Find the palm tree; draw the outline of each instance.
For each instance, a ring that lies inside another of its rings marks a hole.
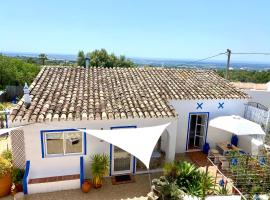
[[[40,53],[38,57],[42,65],[45,65],[45,61],[48,60],[47,55],[43,53],[41,53],[41,55]]]

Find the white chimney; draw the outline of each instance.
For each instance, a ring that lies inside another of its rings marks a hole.
[[[266,84],[267,86],[267,91],[270,91],[270,81]]]
[[[30,96],[29,92],[30,94],[29,89],[27,84],[26,82],[23,89],[24,93],[24,101],[26,108],[29,108],[31,103]]]

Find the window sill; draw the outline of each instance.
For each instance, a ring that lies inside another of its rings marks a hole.
[[[75,154],[69,154],[65,155],[61,154],[53,155],[45,155],[44,159],[45,158],[59,158],[62,157],[60,158],[69,157],[74,157],[86,155],[82,153],[77,153]]]

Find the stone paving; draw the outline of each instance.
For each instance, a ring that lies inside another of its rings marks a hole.
[[[65,200],[90,200],[88,199],[95,200],[147,200],[147,195],[150,191],[150,187],[149,178],[148,174],[141,175],[135,175],[135,182],[126,184],[112,185],[111,178],[105,179],[104,186],[100,189],[93,189],[92,187],[89,193],[82,193],[80,189],[55,192],[50,193],[36,194],[29,195],[24,199],[29,200],[58,200],[62,199]],[[160,176],[160,173],[154,173],[156,174],[151,174],[151,178],[155,178]],[[0,200],[11,200],[14,198],[10,196],[9,197],[5,197]]]

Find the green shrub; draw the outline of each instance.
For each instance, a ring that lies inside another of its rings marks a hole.
[[[12,180],[14,184],[21,184],[23,179],[24,174],[24,170],[22,169],[17,168],[13,168],[12,171]]]
[[[10,161],[2,157],[0,157],[0,178],[10,173],[11,171],[12,166]]]
[[[6,150],[1,153],[1,157],[9,161],[10,162],[12,162],[12,152],[10,150]]]
[[[109,159],[108,155],[104,154],[96,154],[92,156],[92,161],[91,168],[92,176],[101,177],[102,177],[108,172],[109,166]]]
[[[213,178],[209,176],[209,175],[202,171],[201,171],[196,167],[194,165],[187,162],[176,162],[172,163],[169,163],[165,164],[164,169],[163,169],[166,180],[169,182],[169,186],[165,186],[168,188],[172,188],[176,187],[173,185],[176,185],[180,190],[189,195],[199,197],[205,197],[206,195],[213,194],[214,190],[214,182]]]

